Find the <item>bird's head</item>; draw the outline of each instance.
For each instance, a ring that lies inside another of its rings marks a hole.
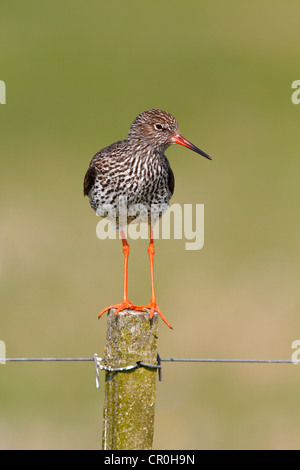
[[[163,152],[171,145],[176,143],[184,146],[209,159],[211,159],[211,157],[180,135],[177,120],[169,113],[160,109],[151,109],[146,111],[145,111],[138,115],[133,122],[130,128],[128,136],[129,139],[136,139],[139,141],[146,141],[148,145],[149,145],[159,152]]]

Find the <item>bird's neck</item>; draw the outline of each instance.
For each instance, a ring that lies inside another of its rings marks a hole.
[[[142,140],[139,136],[139,138],[135,138],[134,136],[131,136],[128,140],[129,145],[133,147],[137,157],[138,156],[141,155],[141,158],[146,158],[146,156],[150,156],[151,154],[152,158],[158,157],[157,158],[164,156],[164,154],[165,150],[170,146],[168,145],[163,147],[161,146],[156,146],[151,143],[144,138]]]

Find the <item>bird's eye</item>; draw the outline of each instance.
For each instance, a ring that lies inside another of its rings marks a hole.
[[[162,130],[163,128],[164,127],[160,124],[155,124],[154,127],[156,130]]]

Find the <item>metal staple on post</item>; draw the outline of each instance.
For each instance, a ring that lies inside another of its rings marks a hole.
[[[100,388],[99,377],[99,369],[108,372],[125,372],[129,371],[143,367],[153,369],[157,369],[158,371],[159,381],[161,381],[161,366],[158,362],[158,364],[151,364],[140,361],[138,361],[134,364],[122,367],[118,367],[114,368],[100,364],[105,360],[102,358],[98,358],[97,354],[94,354],[93,359],[95,363],[96,383],[96,388]],[[158,353],[157,356],[159,357]]]

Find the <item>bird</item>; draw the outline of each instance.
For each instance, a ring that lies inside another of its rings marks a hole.
[[[210,160],[213,159],[189,141],[180,134],[177,120],[167,111],[153,108],[140,113],[131,124],[127,138],[113,143],[97,152],[93,157],[84,178],[83,190],[84,196],[88,196],[90,205],[97,215],[108,218],[114,223],[116,230],[119,230],[123,248],[124,262],[123,296],[121,303],[111,305],[103,309],[98,316],[99,319],[107,310],[114,309],[117,316],[122,310],[149,311],[149,318],[152,319],[156,311],[168,327],[173,328],[161,312],[156,300],[154,284],[154,225],[167,208],[174,192],[175,178],[165,153],[168,147],[173,144],[179,144],[193,151]],[[128,263],[130,248],[124,232],[124,226],[136,220],[136,215],[130,212],[131,207],[142,206],[139,221],[146,221],[150,227],[150,242],[148,248],[148,252],[150,263],[151,294],[150,303],[143,305],[134,305],[127,297]],[[126,208],[125,221],[122,216],[119,203],[121,199]],[[158,209],[153,211],[153,207]]]

